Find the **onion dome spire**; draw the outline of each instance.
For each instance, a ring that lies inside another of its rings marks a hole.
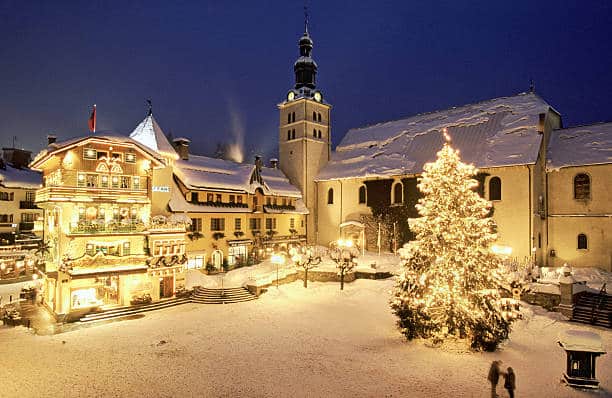
[[[295,89],[299,89],[303,87],[314,89],[316,81],[317,66],[316,62],[312,59],[311,55],[313,47],[313,42],[309,35],[308,28],[308,14],[306,6],[304,9],[305,15],[304,32],[299,41],[300,56],[294,64],[295,80],[296,80]]]

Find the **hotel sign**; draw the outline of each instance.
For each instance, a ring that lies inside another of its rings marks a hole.
[[[152,189],[153,192],[166,192],[166,193],[170,192],[170,190],[168,186],[153,186]]]

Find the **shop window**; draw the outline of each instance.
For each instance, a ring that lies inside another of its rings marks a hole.
[[[502,188],[501,179],[498,177],[492,177],[489,181],[489,200],[493,201],[496,200],[501,200],[502,196]]]
[[[234,230],[239,231],[241,230],[241,219],[239,218],[235,218],[235,223]]]
[[[403,184],[400,182],[398,182],[394,184],[393,189],[393,198],[392,203],[395,204],[399,204],[403,203]]]
[[[590,198],[590,177],[586,174],[582,173],[574,176],[574,199],[579,200],[586,200]]]
[[[358,198],[358,203],[361,204],[365,204],[366,202],[366,189],[365,185],[363,185],[359,187]]]
[[[210,230],[213,231],[223,231],[225,230],[224,225],[224,218],[211,218]]]
[[[329,188],[327,196],[327,204],[333,204],[334,202],[334,195],[333,188]]]
[[[581,249],[585,250],[588,249],[588,245],[587,236],[584,234],[582,233],[578,235],[577,240],[577,247],[579,250]]]

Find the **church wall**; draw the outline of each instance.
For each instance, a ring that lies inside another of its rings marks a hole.
[[[489,182],[494,177],[499,177],[501,181],[501,200],[492,201],[494,210],[493,217],[498,227],[496,244],[512,247],[512,257],[522,261],[531,256],[531,242],[530,233],[531,215],[529,211],[530,207],[530,169],[526,166],[511,166],[510,167],[484,168],[479,171],[489,173],[485,180],[485,199],[490,199]]]

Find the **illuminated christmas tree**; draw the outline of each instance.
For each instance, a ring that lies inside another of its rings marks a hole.
[[[437,344],[451,337],[469,340],[473,349],[493,350],[509,335],[510,323],[502,317],[498,288],[498,273],[499,259],[489,251],[489,245],[495,240],[494,223],[489,214],[490,204],[474,191],[478,183],[474,178],[477,171],[475,167],[461,162],[459,152],[451,147],[450,138],[445,131],[446,143],[438,153],[436,162],[426,164],[418,186],[423,195],[416,207],[421,217],[410,221],[417,238],[400,250],[404,270],[398,279],[391,302],[391,307],[399,319],[398,324],[407,339],[426,338]]]

